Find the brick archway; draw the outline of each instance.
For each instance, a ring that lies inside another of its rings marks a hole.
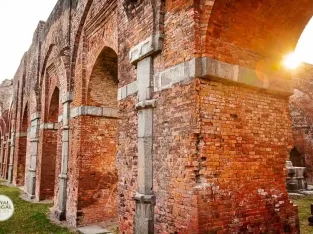
[[[18,152],[15,165],[17,165],[15,181],[15,184],[20,186],[24,186],[25,181],[26,169],[26,163],[27,143],[27,138],[29,118],[29,112],[28,103],[27,103],[24,109],[20,128],[20,132],[18,132],[16,137],[17,139],[17,152]]]
[[[255,69],[261,63],[270,63],[271,68],[277,69],[277,65],[281,62],[282,56],[293,51],[303,30],[313,15],[313,2],[304,0],[296,1],[289,1],[287,5],[278,0],[268,1],[250,1],[222,0],[208,1],[203,10],[203,20],[207,20],[207,26],[204,45],[204,54],[218,60]]]
[[[117,98],[118,86],[117,63],[117,55],[113,49],[105,47],[97,58],[87,83],[88,87],[86,90],[86,106],[80,106],[71,111],[71,115],[78,124],[79,131],[75,131],[71,144],[73,148],[79,148],[79,152],[81,164],[77,165],[79,172],[79,177],[77,183],[78,190],[77,199],[77,209],[81,211],[77,215],[77,219],[80,224],[85,224],[99,222],[111,222],[117,220],[118,201],[117,196],[117,183],[118,179],[116,167],[116,163],[117,143],[116,139],[117,129],[117,121],[118,103]]]
[[[40,127],[42,128],[41,135],[42,143],[41,152],[39,174],[40,172],[38,183],[39,183],[38,196],[39,200],[48,199],[52,199],[55,194],[55,189],[57,180],[56,171],[57,162],[56,158],[58,154],[58,138],[59,134],[58,129],[58,121],[60,105],[60,92],[58,87],[55,87],[47,107],[46,108],[46,113],[45,123]]]

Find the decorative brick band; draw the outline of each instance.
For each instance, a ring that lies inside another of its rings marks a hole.
[[[40,129],[43,130],[57,130],[58,128],[58,123],[44,123],[40,125]]]
[[[135,64],[146,57],[150,56],[155,53],[161,51],[163,47],[163,40],[164,36],[159,34],[155,35],[152,35],[145,40],[141,42],[135,46],[131,48],[129,54],[130,62],[133,64]]]
[[[269,91],[286,95],[292,94],[292,83],[285,79],[279,77],[275,77],[264,73],[258,72],[258,75],[255,70],[237,65],[233,65],[206,57],[201,58],[195,58],[189,61],[176,65],[156,74],[154,77],[154,91],[158,91],[170,88],[175,84],[182,82],[187,82],[196,77],[211,78],[211,79],[222,80],[243,84],[251,87],[265,89]]]
[[[70,117],[73,118],[80,116],[97,116],[102,117],[117,118],[118,116],[118,109],[109,108],[105,108],[92,106],[79,106],[81,107],[76,107],[71,109],[70,113]]]
[[[118,98],[117,96],[118,101],[119,101],[126,98],[127,97],[134,94],[138,92],[138,90],[137,81],[135,81],[118,89]]]

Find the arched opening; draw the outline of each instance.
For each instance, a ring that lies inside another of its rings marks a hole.
[[[218,60],[240,65],[254,69],[262,69],[262,71],[276,71],[280,69],[281,61],[283,57],[294,50],[296,46],[300,36],[313,14],[313,2],[304,0],[300,1],[290,1],[285,5],[281,5],[281,1],[277,0],[270,1],[237,1],[215,0],[208,22],[207,28],[206,39],[205,53]]]
[[[285,164],[288,157],[288,146],[291,141],[290,114],[288,108],[289,89],[291,73],[282,65],[283,57],[294,50],[303,30],[313,14],[313,1],[290,1],[283,6],[279,0],[267,1],[250,1],[216,0],[208,4],[203,0],[203,7],[207,7],[206,15],[207,28],[203,51],[203,56],[217,64],[213,69],[224,71],[210,74],[202,78],[200,83],[200,132],[206,136],[200,139],[201,147],[199,154],[201,161],[201,169],[195,180],[199,184],[214,184],[218,190],[216,194],[222,197],[215,199],[200,195],[198,201],[199,226],[202,232],[216,231],[213,226],[218,226],[221,214],[229,220],[239,219],[249,213],[253,209],[259,212],[265,211],[257,223],[251,220],[257,216],[253,214],[250,219],[243,225],[226,225],[221,229],[227,233],[234,230],[244,232],[269,232],[279,227],[278,232],[283,230],[283,225],[288,224],[295,231],[297,227],[281,214],[285,212],[290,212],[290,217],[296,217],[297,212],[288,202],[288,197],[285,190]],[[275,193],[284,194],[282,201],[286,206],[282,208],[277,216],[278,223],[274,222],[271,212],[276,206],[267,206],[274,203]],[[227,200],[233,206],[218,209],[215,203]],[[215,209],[219,210],[216,219],[212,217],[210,212]],[[228,77],[223,74],[226,70],[230,72],[231,82],[227,83]],[[231,211],[233,215],[223,214],[225,210]],[[217,148],[213,146],[216,139],[218,141]],[[230,68],[224,70],[223,66]],[[263,89],[260,93],[257,89]],[[216,161],[216,167],[212,161]]]
[[[10,129],[10,123],[9,121],[5,121],[7,122],[7,133],[5,137],[6,147],[5,145],[4,152],[4,157],[3,172],[3,178],[6,179],[8,178],[8,169],[9,163],[10,147],[11,132]]]
[[[48,199],[52,199],[54,195],[55,186],[56,164],[56,159],[58,146],[57,141],[58,143],[58,123],[60,94],[58,86],[53,91],[50,102],[47,109],[47,116],[43,134],[44,143],[42,149],[42,153],[40,173],[40,184],[39,199],[41,200]]]
[[[78,208],[81,212],[81,217],[77,217],[81,225],[83,223],[108,222],[115,222],[117,218],[118,201],[117,196],[117,183],[118,179],[116,167],[116,160],[117,146],[116,137],[117,117],[118,103],[117,98],[118,84],[117,55],[113,49],[105,47],[97,58],[89,79],[86,100],[87,107],[85,116],[81,116],[81,154],[82,166],[79,179],[78,200]]]
[[[95,64],[89,81],[88,90],[87,101],[87,105],[92,106],[96,106],[110,108],[117,108],[117,89],[118,79],[117,60],[117,56],[114,50],[107,47],[101,52]]]
[[[300,153],[296,147],[294,147],[290,152],[290,158],[289,160],[293,163],[291,164],[295,167],[305,167],[305,160],[303,154]]]
[[[29,111],[28,104],[25,105],[27,106],[25,106],[21,123],[20,131],[18,134],[18,156],[17,171],[16,184],[20,186],[24,186],[25,182],[26,168],[26,158],[27,140],[27,136],[29,117]]]

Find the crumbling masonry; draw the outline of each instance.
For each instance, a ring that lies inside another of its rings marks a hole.
[[[285,163],[292,149],[297,150],[300,161],[313,162],[311,119],[303,114],[307,107],[301,96],[313,97],[303,87],[309,87],[300,82],[291,103],[294,123],[292,128],[290,111],[288,107],[289,98],[293,93],[292,80],[300,81],[299,74],[309,79],[311,68],[303,69],[303,73],[293,75],[299,79],[291,79],[292,74],[280,65],[282,56],[293,50],[302,31],[313,14],[313,2],[305,0],[291,1],[283,5],[281,1],[189,0],[59,0],[47,21],[39,23],[34,35],[32,45],[24,55],[13,81],[13,95],[3,100],[1,122],[1,176],[17,186],[22,186],[30,198],[38,200],[54,199],[53,214],[55,218],[66,221],[71,227],[100,222],[119,222],[119,233],[191,233],[299,233],[297,209],[289,200],[285,184]],[[308,173],[309,181],[313,182],[313,166]]]

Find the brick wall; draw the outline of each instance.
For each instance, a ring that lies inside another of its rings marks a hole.
[[[311,109],[312,92],[312,88],[311,82],[313,73],[312,66],[308,64],[303,64],[293,75],[293,80],[294,92],[290,99],[290,106],[289,104],[292,120],[292,125],[294,144],[295,149],[300,153],[301,160],[304,160],[304,165],[306,169],[305,173],[307,181],[310,185],[313,181],[313,151],[312,129],[313,117]]]
[[[117,210],[118,206],[117,195],[117,179],[118,181],[116,166],[116,119],[110,119],[103,117],[95,117],[88,116],[82,117],[81,124],[82,124],[81,133],[83,136],[80,142],[81,146],[80,151],[79,165],[78,192],[78,198],[77,209],[79,210],[78,219],[79,224],[87,224],[104,221],[106,222],[117,219]]]
[[[199,170],[195,164],[197,150],[196,146],[197,142],[196,136],[199,131],[198,121],[199,117],[198,95],[195,80],[193,82],[175,86],[171,89],[165,90],[159,93],[155,96],[159,101],[154,113],[154,164],[154,189],[157,199],[155,211],[155,233],[164,233],[164,231],[171,233],[197,233],[198,226],[197,201],[192,192],[196,182],[196,175],[195,170]]]
[[[200,80],[200,116],[201,132],[199,136],[199,154],[198,163],[199,173],[197,191],[199,202],[199,220],[201,233],[222,230],[228,232],[269,232],[274,231],[283,233],[287,225],[290,225],[292,232],[296,232],[297,228],[296,216],[297,210],[290,202],[287,195],[285,185],[285,177],[286,173],[284,169],[285,162],[288,158],[292,143],[291,124],[288,107],[288,98],[270,94],[260,91],[229,84],[225,84],[207,80]]]
[[[286,5],[281,5],[281,1],[277,0],[266,2],[257,1],[253,2],[245,1],[234,1],[220,0],[218,1],[205,1],[203,12],[205,15],[208,11],[210,14],[206,32],[205,54],[222,61],[254,68],[258,67],[260,63],[270,63],[267,65],[276,67],[272,70],[277,70],[283,56],[293,51],[302,32],[313,14],[312,10],[313,2],[303,1],[293,1]]]
[[[130,49],[154,34],[162,34],[163,50],[152,58],[152,75],[197,57],[206,56],[225,62],[250,68],[258,75],[260,70],[276,74],[285,78],[290,76],[275,70],[281,55],[294,47],[300,33],[312,14],[312,4],[307,1],[293,1],[282,6],[281,1],[261,2],[212,0],[198,1],[156,1],[153,5],[148,1],[139,1],[139,5],[129,4],[124,0],[115,1],[85,0],[79,1],[59,0],[47,21],[39,23],[31,46],[23,58],[12,83],[15,89],[11,116],[17,133],[24,131],[21,120],[27,103],[29,111],[25,130],[30,126],[30,115],[39,111],[41,124],[56,123],[63,110],[61,100],[68,91],[74,94],[70,109],[82,106],[91,106],[119,109],[118,118],[83,114],[70,119],[70,143],[66,215],[67,223],[73,226],[88,224],[100,221],[108,222],[118,218],[121,233],[133,233],[135,205],[134,196],[137,189],[138,172],[137,137],[138,133],[137,98],[136,92],[117,102],[117,90],[137,80],[137,67],[130,63],[129,55]],[[152,93],[157,103],[153,116],[153,190],[156,196],[154,227],[156,233],[170,233],[243,232],[274,231],[282,232],[289,227],[296,233],[296,209],[289,203],[285,187],[284,162],[293,146],[303,149],[307,163],[311,164],[311,144],[308,140],[310,132],[294,126],[294,138],[296,143],[292,143],[291,126],[287,97],[237,85],[203,79],[196,79],[195,76],[164,90]],[[56,130],[42,129],[39,135],[36,194],[38,199],[53,198],[55,211],[58,205],[59,185],[59,175],[61,171],[63,123],[60,119]],[[22,185],[30,153],[29,139],[17,137],[14,158],[14,182]],[[310,111],[302,104],[300,110],[296,108],[298,100],[310,100],[296,92],[292,106],[294,121],[310,124],[304,113]],[[58,100],[51,106],[56,86],[59,90]]]

